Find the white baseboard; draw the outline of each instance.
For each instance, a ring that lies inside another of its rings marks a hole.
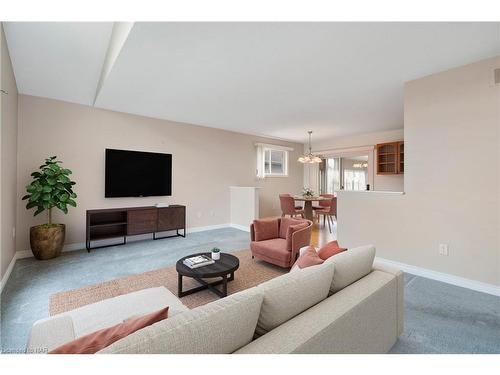
[[[7,282],[14,267],[17,257],[17,253],[14,253],[14,255],[7,268],[5,273],[1,279],[0,284],[0,294],[3,290],[3,289]]]
[[[233,227],[237,229],[249,231],[242,226],[234,226],[230,224],[219,224],[215,225],[198,227],[192,227],[187,229],[187,234],[219,229]],[[65,252],[82,250],[86,249],[86,245],[84,241],[80,243],[65,244],[62,251]],[[151,239],[151,235],[139,235],[135,236],[127,237],[127,243],[132,242],[144,240]],[[26,258],[33,257],[32,250],[25,250],[23,251],[17,251],[16,253],[17,259],[21,259]],[[103,240],[99,242],[102,244],[111,244],[116,243],[116,240]]]
[[[500,286],[481,282],[457,276],[439,272],[390,260],[382,258],[376,257],[375,260],[383,264],[396,267],[400,269],[404,272],[430,279],[477,291],[498,296],[500,296]]]
[[[245,226],[237,224],[230,224],[229,226],[236,229],[247,232],[250,232],[250,227],[249,225]]]
[[[201,232],[205,231],[218,229],[227,228],[231,225],[229,224],[216,224],[218,225],[213,225],[200,227],[196,227],[188,228],[187,231],[188,235],[190,233],[194,233]]]

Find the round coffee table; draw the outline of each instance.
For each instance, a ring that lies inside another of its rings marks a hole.
[[[227,282],[234,280],[234,273],[239,267],[239,259],[235,256],[225,253],[220,253],[220,259],[213,264],[192,269],[182,263],[187,258],[188,258],[200,255],[205,255],[211,258],[211,253],[199,253],[189,255],[178,260],[176,264],[176,268],[178,275],[178,297],[182,297],[203,290],[208,289],[217,295],[222,298],[227,296]],[[182,290],[182,277],[189,277],[194,279],[202,285],[185,291]],[[208,282],[202,279],[211,278],[217,278],[219,277],[222,279],[211,282]],[[222,290],[217,289],[216,286],[222,284]]]

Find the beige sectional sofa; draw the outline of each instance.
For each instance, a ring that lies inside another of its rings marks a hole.
[[[169,312],[169,318],[138,331],[104,349],[99,353],[234,353],[238,354],[295,353],[385,353],[391,348],[403,330],[404,306],[403,295],[404,285],[402,271],[373,264],[376,249],[372,246],[362,246],[334,256],[321,265],[302,269],[294,269],[289,273],[252,288],[191,310],[182,305],[177,297],[163,287],[145,290],[118,297],[39,321],[34,325],[27,350],[52,349],[72,339],[127,318],[132,312],[119,306],[139,305],[138,313],[145,313],[166,305],[175,306]],[[80,319],[91,316],[92,311],[99,313],[106,311],[108,316],[106,323],[88,324],[83,329]],[[130,303],[131,299],[141,299],[143,303]],[[147,300],[151,302],[150,309],[146,308]]]

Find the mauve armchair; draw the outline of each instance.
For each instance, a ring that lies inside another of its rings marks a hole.
[[[290,268],[295,262],[299,254],[299,248],[310,245],[312,226],[312,222],[305,219],[279,218],[257,219],[250,225],[251,241],[250,247],[252,254],[252,258],[256,258],[284,268]]]

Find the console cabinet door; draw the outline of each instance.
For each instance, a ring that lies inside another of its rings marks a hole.
[[[164,231],[180,229],[184,229],[185,223],[185,206],[169,206],[171,207],[159,208],[158,211],[158,231]]]
[[[127,230],[127,234],[130,235],[143,234],[155,232],[157,230],[158,212],[157,208],[151,208],[153,209],[128,210]]]

